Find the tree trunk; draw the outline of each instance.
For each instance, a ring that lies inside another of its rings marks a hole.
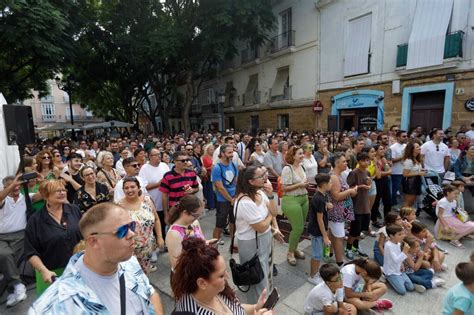
[[[189,116],[192,104],[194,97],[193,74],[192,71],[188,71],[186,77],[186,91],[183,109],[182,114],[182,118],[184,129],[184,131],[186,135],[190,133],[191,129],[190,118]]]

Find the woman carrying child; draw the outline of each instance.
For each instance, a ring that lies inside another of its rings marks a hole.
[[[459,248],[465,248],[459,240],[460,239],[465,236],[474,235],[474,222],[470,221],[464,222],[456,216],[456,212],[457,204],[456,200],[458,191],[453,185],[448,185],[443,188],[444,197],[437,203],[436,212],[438,219],[435,225],[435,234],[438,239],[451,239],[450,244]]]

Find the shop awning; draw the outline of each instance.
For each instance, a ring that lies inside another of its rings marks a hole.
[[[88,124],[83,126],[83,129],[95,129],[114,128],[122,128],[131,127],[134,125],[126,122],[114,120],[110,120],[112,121],[107,121],[105,122]]]
[[[364,16],[349,21],[348,28],[348,32],[346,32],[346,42],[344,64],[344,76],[349,76],[367,73],[369,72],[369,54],[371,38],[371,31],[372,13]]]
[[[289,79],[289,67],[284,67],[278,69],[276,77],[272,87],[272,96],[281,95],[285,94],[284,93],[284,88],[287,83]]]
[[[407,62],[406,69],[413,69],[443,64],[444,48],[446,35],[453,7],[453,0],[418,0],[411,32],[408,44]]]

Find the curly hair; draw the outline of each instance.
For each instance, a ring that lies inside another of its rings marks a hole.
[[[198,289],[197,281],[199,278],[210,279],[213,273],[216,272],[216,262],[220,255],[217,249],[206,244],[204,240],[197,238],[189,238],[182,241],[182,252],[177,261],[171,281],[172,290],[176,301],[178,301],[183,295],[195,293]],[[225,289],[219,293],[234,302],[238,302],[237,296],[226,281]]]
[[[410,159],[412,160],[414,164],[420,164],[422,161],[421,154],[417,154],[419,155],[415,157],[413,153],[415,148],[415,146],[416,144],[421,145],[416,141],[409,141],[405,149],[404,153],[403,160]]]

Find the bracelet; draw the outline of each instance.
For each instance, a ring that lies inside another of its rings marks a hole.
[[[273,200],[275,198],[274,195],[268,196],[267,194],[267,197],[269,200]]]

